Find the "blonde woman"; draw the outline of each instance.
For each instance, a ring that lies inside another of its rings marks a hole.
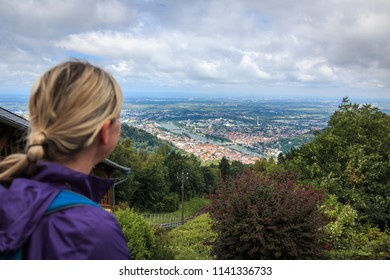
[[[30,129],[27,140],[26,154],[15,154],[4,159],[0,164],[0,196],[0,254],[12,253],[23,246],[23,259],[130,259],[126,241],[119,225],[113,215],[95,205],[113,184],[112,180],[102,179],[89,175],[95,165],[111,154],[117,143],[120,130],[119,114],[122,102],[122,92],[114,78],[103,70],[88,63],[77,61],[68,61],[51,69],[38,79],[33,87],[29,102]],[[86,202],[79,205],[58,210],[48,215],[47,209],[64,190],[70,193],[81,195]]]

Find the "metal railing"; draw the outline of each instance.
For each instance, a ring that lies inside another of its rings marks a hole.
[[[143,214],[143,217],[147,220],[153,225],[166,228],[167,229],[172,229],[182,225],[182,221],[178,215],[162,214]]]

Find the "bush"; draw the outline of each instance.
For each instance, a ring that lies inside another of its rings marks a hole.
[[[151,259],[156,260],[171,260],[175,259],[174,253],[172,249],[167,245],[169,241],[169,231],[162,227],[155,227],[155,235],[156,245],[154,249],[152,254]]]
[[[212,245],[216,237],[216,233],[211,230],[211,220],[208,214],[203,214],[195,219],[186,223],[186,224],[168,232],[168,239],[165,245],[169,248],[164,252],[172,252],[175,260],[205,260],[214,259],[211,255]]]
[[[354,245],[343,249],[342,250],[338,249],[331,250],[327,252],[327,258],[335,260],[390,260],[390,233],[387,231],[382,231],[378,228],[367,227],[369,228],[362,228],[355,232]]]
[[[127,240],[129,249],[131,254],[133,258],[137,260],[141,260],[150,259],[151,256],[155,247],[155,241],[154,230],[153,226],[142,217],[134,212],[132,208],[127,207],[123,209],[118,209],[114,211],[114,215],[115,215],[118,221]]]
[[[326,243],[330,246],[330,250],[325,252],[328,259],[344,259],[348,260],[369,259],[375,260],[380,259],[390,259],[390,233],[387,231],[382,231],[376,227],[364,226],[360,225],[357,221],[358,216],[356,211],[349,205],[344,205],[337,201],[337,198],[333,195],[331,195],[320,208],[332,221],[323,227],[326,235]]]
[[[364,236],[362,240],[362,250],[368,252],[366,259],[377,260],[390,260],[390,232],[386,230],[387,231],[382,231],[377,228],[369,228]]]
[[[171,193],[163,198],[162,203],[162,208],[160,212],[174,212],[179,209],[179,198],[177,194],[175,193]]]
[[[356,223],[355,223],[358,217],[357,212],[348,204],[344,205],[340,203],[335,195],[329,195],[329,196],[320,207],[321,211],[329,217],[330,222],[322,228],[325,234],[325,241],[328,247],[333,251],[343,251],[355,247],[358,242],[360,238],[357,232]]]
[[[249,171],[229,182],[221,182],[211,206],[211,216],[215,221],[212,227],[218,234],[213,251],[218,259],[311,259],[322,258],[321,242],[322,234],[320,230],[326,223],[325,216],[318,211],[317,203],[322,200],[322,194],[309,186],[298,186],[294,174],[274,174],[273,177],[267,175],[262,177],[255,176]]]

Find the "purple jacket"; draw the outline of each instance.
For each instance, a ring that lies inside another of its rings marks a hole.
[[[27,244],[26,249],[26,259],[129,259],[130,256],[125,238],[117,221],[113,215],[102,208],[88,205],[77,206],[63,210],[44,216],[46,210],[48,206],[61,189],[68,189],[81,194],[98,203],[113,183],[112,179],[104,179],[76,172],[61,165],[47,162],[41,162],[37,172],[32,178],[19,178],[14,180],[8,190],[0,186],[0,252],[10,251],[17,248],[23,244]]]

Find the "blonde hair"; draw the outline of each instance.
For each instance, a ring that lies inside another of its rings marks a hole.
[[[100,68],[86,62],[76,61],[69,61],[56,66],[45,73],[34,84],[29,102],[30,130],[27,137],[27,144],[25,154],[16,154],[8,156],[0,164],[0,181],[8,182],[27,170],[31,173],[39,160],[62,162],[69,160],[77,152],[91,144],[107,119],[114,120],[120,112],[122,101],[122,92],[117,82],[111,75]]]

